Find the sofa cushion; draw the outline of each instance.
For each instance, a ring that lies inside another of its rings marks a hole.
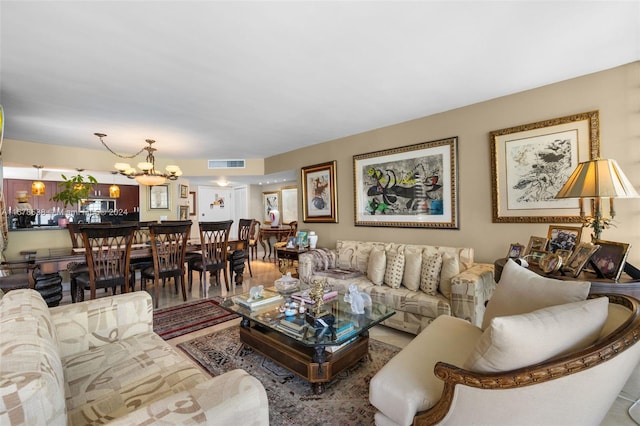
[[[451,299],[452,293],[452,285],[451,281],[454,276],[458,275],[461,271],[460,267],[460,263],[457,256],[453,255],[449,253],[444,253],[442,256],[442,266],[441,270],[440,275],[439,289],[442,294],[449,299]]]
[[[386,266],[386,254],[383,248],[373,248],[370,253],[367,270],[367,276],[372,283],[376,285],[382,285],[384,281],[385,270]]]
[[[552,306],[524,314],[493,318],[472,352],[464,363],[463,368],[477,372],[498,372],[507,371],[539,363],[551,358],[583,348],[596,341],[607,318],[609,301],[607,297],[600,297],[595,299]]]
[[[405,262],[405,256],[403,251],[399,250],[389,250],[385,252],[386,260],[386,268],[384,274],[384,283],[393,288],[399,288],[402,282]]]
[[[404,267],[402,284],[408,289],[414,291],[418,291],[420,288],[420,281],[422,262],[422,250],[415,250],[410,248],[410,246],[406,246],[404,256],[405,260]]]
[[[420,284],[420,289],[424,292],[430,295],[436,295],[440,279],[440,274],[442,263],[442,256],[437,252],[424,252],[422,258],[422,262]]]
[[[338,241],[336,248],[338,256],[337,259],[336,264],[338,268],[349,269],[356,269],[356,263],[357,241]]]
[[[520,314],[555,305],[585,300],[590,290],[590,282],[572,281],[566,281],[543,277],[517,264],[509,258],[505,265],[499,282],[487,306],[483,320],[482,329],[486,328],[494,317]]]
[[[52,424],[63,425],[67,423],[65,404],[64,383],[65,379],[56,341],[56,332],[47,305],[37,291],[28,289],[9,291],[0,301],[0,378],[0,424],[6,422],[13,424]]]

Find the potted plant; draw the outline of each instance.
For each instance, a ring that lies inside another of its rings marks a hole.
[[[84,176],[79,173],[77,175],[68,177],[63,174],[61,174],[63,181],[58,183],[59,191],[51,199],[51,201],[62,202],[65,209],[69,206],[75,206],[79,202],[88,198],[92,189],[99,182],[91,175]],[[68,218],[64,217],[57,220],[60,227],[65,227],[68,222]]]

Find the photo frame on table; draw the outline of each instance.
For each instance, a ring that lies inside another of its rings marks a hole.
[[[284,187],[280,189],[280,194],[281,198],[280,202],[281,206],[280,214],[281,212],[281,223],[288,223],[298,220],[298,212],[297,187],[294,186],[290,187]]]
[[[262,193],[263,199],[263,221],[266,225],[271,223],[270,211],[274,210],[279,211],[280,207],[280,195],[279,191],[271,191]]]
[[[525,247],[522,245],[518,243],[512,243],[509,248],[508,256],[506,257],[514,259],[522,257],[524,254]]]
[[[547,250],[551,252],[555,252],[560,249],[563,250],[569,250],[573,251],[577,244],[579,244],[581,240],[582,227],[566,226],[550,225],[549,227],[547,236],[548,242]]]
[[[457,172],[458,167],[457,152],[458,137],[449,138],[353,156],[355,191],[355,226],[403,227],[414,227],[448,229],[459,229],[458,215]]]
[[[550,252],[543,250],[530,250],[532,251],[528,254],[529,258],[528,262],[531,264],[535,265],[539,265],[540,261]]]
[[[560,257],[562,261],[562,265],[566,265],[573,252],[572,251],[572,250],[561,249],[557,249],[554,253],[560,256]]]
[[[180,184],[180,198],[188,198],[188,187],[189,186]]]
[[[574,250],[572,255],[569,259],[566,265],[563,269],[563,271],[570,273],[574,278],[578,276],[586,264],[594,253],[598,250],[600,246],[589,243],[583,242],[578,244]]]
[[[195,191],[191,191],[190,193],[189,191],[189,208],[190,206],[189,212],[189,216],[195,216],[197,211],[196,200],[196,193]]]
[[[533,250],[546,250],[548,239],[543,237],[531,236],[527,247],[525,252],[522,254],[528,254]]]
[[[591,256],[591,260],[595,265],[603,276],[617,282],[623,270],[630,249],[630,245],[626,243],[615,242],[602,240],[594,240],[594,244],[601,247]]]
[[[149,209],[169,209],[169,189],[168,185],[157,185],[153,186],[149,186]]]
[[[296,235],[296,246],[299,247],[304,247],[308,246],[308,231],[298,231]]]
[[[579,162],[596,158],[600,155],[599,132],[599,111],[592,111],[493,131],[489,133],[491,156],[492,197],[493,223],[581,223],[579,203],[577,199],[554,199]]]
[[[338,223],[337,199],[336,160],[324,163],[301,168],[302,193],[303,205],[303,221],[313,223]]]
[[[181,220],[189,220],[188,215],[189,217],[189,206],[187,205],[180,205],[179,208],[178,215],[178,219]]]

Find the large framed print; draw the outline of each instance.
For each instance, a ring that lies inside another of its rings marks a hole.
[[[355,209],[355,226],[412,227],[458,229],[457,164],[457,137],[444,139],[364,154],[354,155]]]
[[[268,192],[263,192],[263,214],[264,212],[263,221],[266,225],[272,223],[270,214],[272,210],[279,211],[280,207],[280,195],[279,191],[272,191]]]
[[[338,223],[337,207],[336,178],[336,161],[329,162],[300,168],[301,172],[303,207],[303,221],[314,223]]]
[[[285,224],[298,220],[298,210],[297,191],[297,187],[284,187],[280,189],[281,201],[281,222]]]
[[[579,163],[598,157],[600,149],[599,138],[599,111],[592,111],[574,115],[508,128],[490,132],[493,223],[582,223],[578,199],[554,199],[556,195]]]
[[[157,185],[149,187],[149,209],[169,209],[169,192],[168,185]]]

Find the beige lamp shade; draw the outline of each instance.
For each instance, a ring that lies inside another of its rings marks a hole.
[[[597,198],[601,197],[612,198],[635,198],[640,197],[633,186],[622,171],[615,160],[609,159],[595,159],[588,161],[579,163],[577,167],[564,185],[558,193],[555,198]]]

